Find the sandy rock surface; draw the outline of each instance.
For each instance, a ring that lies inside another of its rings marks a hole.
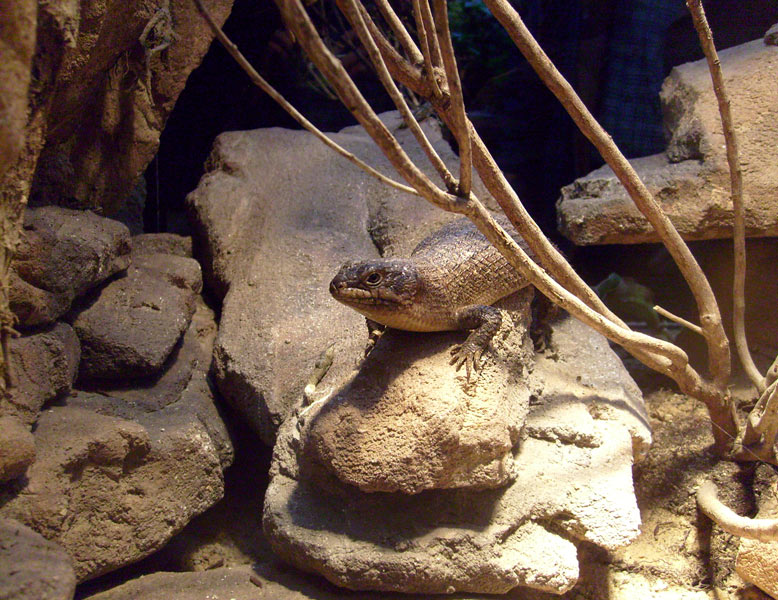
[[[30,465],[34,462],[36,454],[34,439],[25,424],[14,415],[2,415],[0,419],[0,483],[8,481],[22,476]]]

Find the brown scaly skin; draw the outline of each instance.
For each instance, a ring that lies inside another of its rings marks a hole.
[[[468,375],[472,369],[478,369],[481,356],[500,327],[502,314],[491,304],[527,286],[528,281],[518,274],[467,218],[461,217],[424,239],[407,259],[385,258],[345,263],[330,284],[330,292],[335,299],[358,311],[370,320],[385,326],[409,331],[430,332],[469,329],[471,333],[462,345],[452,351],[452,362],[458,370],[465,363]],[[517,242],[529,253],[526,243],[517,237]],[[508,231],[515,235],[513,228],[507,227]]]

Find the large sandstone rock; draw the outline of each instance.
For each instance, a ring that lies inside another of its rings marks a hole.
[[[126,276],[114,280],[87,299],[87,306],[77,312],[72,324],[82,344],[80,377],[86,380],[95,379],[124,380],[146,377],[160,371],[174,347],[188,326],[195,309],[195,300],[202,287],[199,263],[190,258],[160,253],[134,254],[132,265],[128,268]]]
[[[61,546],[48,540],[20,523],[11,519],[0,518],[0,597],[6,600],[71,600],[74,595],[76,581],[71,559]]]
[[[64,322],[58,322],[44,330],[34,334],[11,339],[9,344],[14,384],[6,398],[0,399],[0,414],[15,414],[28,426],[34,424],[40,410],[46,403],[69,393],[78,371],[80,356],[80,346],[78,338],[72,328]]]
[[[610,550],[624,545],[639,535],[640,519],[632,484],[632,463],[646,452],[650,437],[640,392],[601,336],[574,320],[567,317],[554,325],[550,352],[538,356],[527,384],[532,400],[522,435],[513,449],[513,478],[506,486],[495,489],[432,489],[413,495],[401,493],[365,493],[352,486],[311,474],[307,435],[319,414],[326,414],[331,399],[315,403],[283,425],[274,451],[270,485],[265,497],[264,530],[278,555],[302,569],[319,572],[331,581],[346,588],[432,594],[460,592],[504,593],[519,585],[561,594],[573,586],[578,578],[577,540],[585,540]],[[425,457],[406,451],[408,470],[418,469]],[[455,378],[450,365],[437,365],[440,370]]]
[[[9,291],[11,308],[19,319],[21,327],[52,323],[67,311],[75,298],[117,273],[126,269],[130,262],[130,236],[126,226],[88,211],[79,211],[55,207],[26,210],[22,237],[13,259]]]
[[[306,461],[315,461],[340,480],[365,492],[402,492],[412,494],[428,489],[461,487],[476,488],[497,488],[509,483],[515,476],[514,449],[529,408],[530,392],[525,380],[534,360],[528,333],[532,289],[527,289],[518,297],[500,304],[507,309],[501,329],[492,345],[495,361],[489,352],[482,370],[468,383],[464,369],[454,377],[447,352],[457,341],[462,341],[466,333],[420,335],[393,330],[387,331],[362,365],[356,377],[320,407],[313,407],[304,432]]]
[[[271,129],[246,132],[232,132],[219,135],[208,163],[209,171],[187,199],[195,224],[206,280],[223,303],[214,364],[218,386],[223,396],[268,443],[272,443],[279,425],[300,402],[303,389],[318,356],[335,342],[335,360],[324,386],[351,371],[363,353],[366,333],[363,317],[338,305],[329,295],[328,283],[340,266],[348,259],[377,257],[378,252],[368,231],[381,229],[380,237],[399,221],[380,217],[387,214],[398,216],[389,208],[394,202],[425,207],[407,217],[418,224],[435,211],[418,198],[411,198],[378,182],[336,155],[307,132]],[[332,137],[365,160],[390,174],[388,163],[360,128],[348,128]],[[426,125],[444,158],[455,164],[453,154],[430,122]],[[424,164],[421,152],[412,142],[408,151]],[[395,116],[386,117],[394,131],[400,125]]]
[[[633,160],[634,167],[684,238],[691,240],[731,237],[732,222],[729,176],[721,123],[706,61],[702,60],[675,67],[664,83],[660,97],[670,141],[665,153]],[[738,136],[743,177],[747,236],[778,236],[778,209],[775,201],[778,179],[774,166],[775,148],[778,143],[778,90],[774,84],[778,74],[778,47],[766,44],[762,39],[721,51],[720,57],[728,92],[731,99],[733,119]],[[640,214],[608,166],[593,172],[564,188],[557,206],[560,231],[578,245],[619,243],[639,243],[659,241],[645,218]]]

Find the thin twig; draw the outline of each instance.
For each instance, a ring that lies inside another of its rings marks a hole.
[[[367,12],[358,0],[337,0],[338,5],[359,37],[375,69],[377,76],[403,118],[405,123],[411,131],[431,163],[443,180],[448,190],[454,194],[456,185],[453,176],[424,133],[390,74],[379,50],[366,25]]]
[[[466,116],[462,89],[449,28],[446,0],[433,0],[436,34],[441,52],[450,94],[451,109],[456,125],[454,132],[459,147],[460,173],[458,194],[464,197],[469,196],[472,184],[472,153],[467,116]]]
[[[390,186],[410,194],[419,195],[414,188],[404,185],[384,175],[365,163],[353,154],[333,141],[317,128],[300,113],[260,75],[246,59],[235,45],[215,22],[211,14],[204,6],[201,0],[194,0],[197,7],[207,22],[214,34],[228,52],[250,78],[254,84],[259,87],[281,106],[299,123],[307,130],[313,134],[326,145],[351,162],[374,177]]]
[[[506,0],[483,0],[489,9],[507,31],[516,45],[547,86],[562,104],[585,136],[592,142],[620,180],[639,209],[652,225],[677,264],[695,298],[699,311],[701,324],[709,352],[709,367],[717,387],[724,391],[729,378],[731,367],[728,341],[723,328],[719,309],[709,283],[694,257],[670,221],[627,160],[604,129],[597,122],[569,84],[559,72],[525,26],[518,13]]]
[[[687,0],[686,4],[691,14],[708,66],[717,100],[725,141],[730,177],[734,219],[733,239],[734,249],[733,302],[733,327],[735,344],[740,361],[746,373],[761,395],[764,390],[764,381],[749,351],[745,328],[745,288],[746,266],[745,226],[742,173],[739,158],[739,144],[733,125],[730,106],[730,101],[726,88],[720,62],[702,4],[701,0]]]
[[[442,56],[437,37],[433,33],[435,30],[435,23],[430,8],[428,0],[419,0],[422,21],[426,30],[428,38],[432,64],[433,68],[437,71],[443,67]]]
[[[653,308],[658,314],[674,322],[683,326],[691,331],[700,335],[703,335],[702,329],[697,325],[678,316],[670,312],[656,304]]]
[[[740,516],[726,506],[718,499],[716,485],[709,481],[705,481],[699,488],[697,492],[697,502],[702,512],[706,515],[725,531],[738,537],[758,540],[764,542],[775,541],[778,537],[778,519],[754,519]]]

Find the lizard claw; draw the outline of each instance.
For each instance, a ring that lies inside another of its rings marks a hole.
[[[478,372],[481,367],[481,359],[484,349],[475,344],[465,342],[464,344],[456,346],[451,350],[452,357],[449,363],[455,366],[455,370],[459,371],[463,364],[465,365],[468,382],[470,379],[471,371]]]

